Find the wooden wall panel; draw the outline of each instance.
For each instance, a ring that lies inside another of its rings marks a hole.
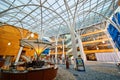
[[[13,27],[8,25],[3,25],[5,26],[1,26],[0,29],[0,46],[1,44],[0,49],[0,55],[16,55],[19,49],[19,46],[20,32],[18,31],[19,30]],[[12,45],[8,45],[9,41],[11,44]]]
[[[9,25],[2,25],[4,26],[0,26],[0,55],[15,55],[16,56],[18,52],[20,47],[19,40],[22,38],[26,38],[27,37],[29,33],[33,33],[25,29],[19,28]],[[35,50],[25,49],[28,56],[29,55],[33,55],[34,51]],[[38,37],[38,36],[35,32],[34,38],[28,38],[31,39],[37,39]],[[8,42],[11,42],[11,45],[8,46]]]

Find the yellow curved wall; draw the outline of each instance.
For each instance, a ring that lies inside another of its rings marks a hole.
[[[19,50],[20,46],[19,47],[20,43],[19,45],[19,39],[20,41],[21,37],[26,38],[30,32],[29,31],[25,29],[19,28],[9,25],[2,25],[4,26],[0,26],[0,55],[15,55],[16,56]],[[31,54],[32,56],[34,52],[35,51],[28,48],[24,48],[25,51],[26,49],[26,54],[31,56]],[[34,39],[37,39],[38,37],[37,33],[36,35],[35,33]],[[11,45],[8,46],[8,42],[11,42]],[[29,38],[32,39],[34,38]],[[21,30],[21,34],[20,32]]]

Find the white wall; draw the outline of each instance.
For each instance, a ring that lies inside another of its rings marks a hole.
[[[120,58],[120,52],[118,52],[118,54],[113,52],[109,53],[111,52],[107,52],[105,53],[95,53],[95,54],[97,61],[106,62],[120,62],[119,56]]]

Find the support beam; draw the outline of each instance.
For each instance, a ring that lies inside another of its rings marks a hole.
[[[22,51],[23,50],[23,46],[21,46],[18,53],[17,57],[15,61],[15,65],[17,65],[18,62]]]
[[[82,42],[80,34],[78,34],[80,33],[76,34],[76,36],[78,40],[78,45],[80,49],[80,53],[83,60],[86,61],[87,59],[86,60],[86,55],[85,55]]]
[[[63,50],[62,55],[62,60],[66,59],[65,58],[64,46],[64,39],[62,39]]]
[[[55,63],[57,64],[58,63],[57,56],[58,52],[57,48],[58,42],[58,37],[59,36],[55,37]]]

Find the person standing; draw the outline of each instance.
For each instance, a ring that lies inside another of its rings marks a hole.
[[[69,58],[67,56],[66,61],[66,69],[69,69]]]

